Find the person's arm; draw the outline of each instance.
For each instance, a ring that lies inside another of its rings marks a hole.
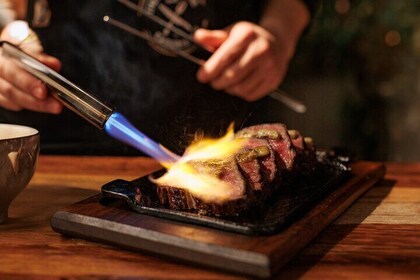
[[[303,31],[309,23],[310,17],[309,11],[306,5],[300,0],[270,0],[267,5],[260,22],[260,25],[273,35],[277,41],[276,45],[280,47],[287,55],[289,59],[294,55],[296,45]]]
[[[200,82],[209,83],[215,90],[224,90],[229,93],[250,101],[254,101],[259,99],[277,88],[283,80],[290,60],[294,54],[297,42],[302,32],[308,24],[310,17],[309,10],[301,0],[268,0],[259,24],[248,22],[239,22],[224,30],[211,30],[199,29],[195,34],[195,39],[201,44],[212,47],[215,51],[211,58],[200,68],[197,74],[197,78]]]

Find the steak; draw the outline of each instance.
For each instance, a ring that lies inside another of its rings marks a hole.
[[[281,171],[285,169],[289,171],[293,168],[294,161],[296,156],[296,153],[293,147],[292,142],[289,136],[287,131],[287,127],[283,124],[276,123],[278,124],[265,124],[257,125],[245,128],[237,132],[236,135],[237,138],[258,138],[267,139],[269,145],[273,151],[275,155],[278,167]]]
[[[288,130],[284,124],[276,123],[274,124],[263,124],[249,127],[242,129],[235,134],[236,138],[248,139],[245,146],[233,156],[222,160],[193,161],[189,164],[201,174],[206,174],[219,179],[231,187],[231,198],[221,202],[208,202],[187,190],[174,186],[156,186],[156,191],[161,206],[169,209],[196,212],[204,215],[225,216],[236,216],[264,203],[270,195],[279,189],[288,185],[298,176],[311,176],[315,170],[317,162],[312,138],[304,138],[297,130]],[[138,204],[143,203],[139,199]]]
[[[237,153],[236,158],[242,174],[250,190],[249,196],[254,198],[252,199],[262,200],[271,193],[270,189],[275,178],[277,169],[274,153],[265,139],[249,138],[244,148],[243,148]]]
[[[267,145],[265,141],[258,139],[251,139],[246,143],[245,147],[240,150],[236,156],[236,159],[244,177],[250,188],[254,191],[261,191],[265,182],[264,181],[264,175],[262,172],[262,167],[258,159],[266,156],[270,154],[270,150]]]
[[[157,196],[158,194],[160,204],[164,207],[175,210],[195,210],[202,214],[223,215],[231,216],[246,209],[250,201],[243,199],[248,196],[247,191],[246,182],[238,169],[238,165],[234,157],[222,160],[196,161],[188,162],[200,173],[210,175],[217,178],[223,182],[228,183],[231,187],[231,193],[232,199],[224,203],[209,203],[193,194],[187,190],[172,186],[157,186]]]

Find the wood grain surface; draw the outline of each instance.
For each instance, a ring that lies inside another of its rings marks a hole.
[[[206,227],[138,214],[128,209],[121,203],[115,203],[122,206],[106,206],[99,203],[100,195],[96,195],[57,212],[53,215],[51,223],[54,230],[67,235],[85,238],[96,241],[111,243],[117,246],[140,250],[171,257],[177,260],[183,260],[193,263],[258,277],[267,277],[271,276],[293,257],[338,216],[346,210],[358,197],[364,193],[384,176],[385,169],[383,164],[372,162],[357,162],[352,166],[353,172],[352,177],[341,184],[333,191],[320,200],[303,215],[281,232],[267,236],[249,236]]]
[[[100,185],[117,178],[131,180],[157,169],[157,165],[152,160],[137,158],[77,157],[41,156],[36,174],[29,186],[19,195],[10,208],[8,222],[0,226],[0,279],[185,279],[246,279],[245,276],[238,275],[173,261],[153,255],[123,250],[115,247],[63,236],[53,231],[50,226],[51,216],[58,210],[99,192]],[[420,272],[420,163],[387,163],[387,173],[385,179],[371,189],[313,241],[274,277],[278,279],[373,279],[418,279]]]

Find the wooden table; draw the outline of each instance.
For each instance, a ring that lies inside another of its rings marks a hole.
[[[36,174],[30,184],[13,203],[10,209],[8,222],[0,226],[0,279],[56,279],[60,278],[83,279],[148,279],[243,279],[243,277],[209,269],[196,267],[149,255],[127,251],[115,247],[62,236],[52,230],[49,224],[52,214],[62,208],[99,192],[100,187],[106,182],[119,178],[130,180],[155,170],[157,166],[153,161],[143,158],[41,156]],[[388,163],[386,177],[359,200],[320,235],[276,276],[280,279],[321,279],[360,278],[369,279],[420,279],[420,163]]]

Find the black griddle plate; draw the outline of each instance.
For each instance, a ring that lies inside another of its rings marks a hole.
[[[112,207],[112,202],[117,199],[126,201],[131,209],[139,213],[158,217],[170,220],[194,224],[250,235],[268,235],[278,232],[297,219],[304,213],[308,211],[319,201],[336,188],[347,178],[351,175],[350,169],[346,164],[349,158],[337,157],[330,158],[326,153],[318,154],[319,161],[314,175],[307,178],[298,178],[291,184],[287,186],[283,186],[265,203],[264,207],[252,210],[241,215],[233,217],[216,217],[206,216],[195,213],[166,209],[159,205],[158,199],[153,191],[155,187],[149,180],[147,176],[141,178],[133,181],[116,180],[105,184],[102,188],[102,194],[103,198],[100,203]],[[147,207],[137,204],[135,200],[135,186],[141,186],[142,194],[150,197],[152,207]]]

